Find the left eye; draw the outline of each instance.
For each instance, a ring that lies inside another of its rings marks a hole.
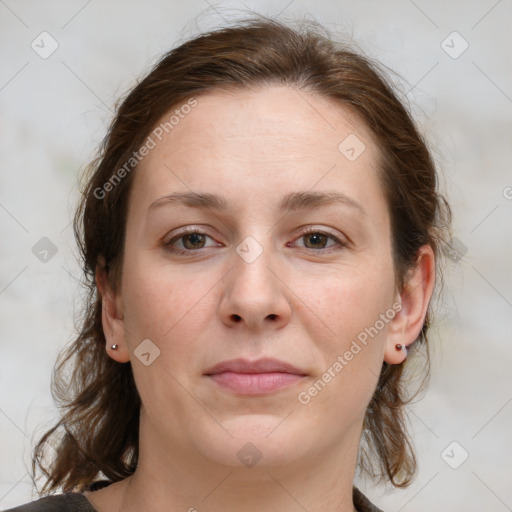
[[[309,245],[305,245],[306,248],[311,249],[323,249],[327,248],[326,245],[329,239],[335,242],[335,243],[328,247],[338,244],[344,246],[345,244],[336,237],[334,235],[320,231],[311,231],[303,234],[299,238],[299,240],[302,239],[306,240]]]

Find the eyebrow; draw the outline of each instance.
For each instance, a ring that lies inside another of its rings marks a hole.
[[[303,192],[293,192],[283,197],[278,207],[281,213],[290,212],[335,204],[342,204],[357,209],[366,216],[366,211],[357,201],[343,193],[339,192],[315,192],[305,191]],[[228,203],[224,197],[209,193],[183,192],[185,193],[176,192],[160,198],[155,201],[150,205],[149,210],[162,206],[173,204],[181,204],[189,207],[203,209],[208,209],[220,212],[229,210]]]

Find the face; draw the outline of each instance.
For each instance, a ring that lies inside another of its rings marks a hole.
[[[144,433],[163,449],[231,466],[242,466],[244,455],[262,457],[258,464],[267,467],[302,461],[340,446],[345,438],[358,442],[365,410],[377,383],[399,299],[395,285],[388,209],[378,177],[378,148],[363,123],[343,107],[326,98],[285,87],[269,87],[251,91],[211,92],[197,98],[197,105],[166,133],[141,163],[134,178],[129,203],[121,285],[115,297],[116,312],[108,327],[123,350],[112,357],[131,362],[143,406]],[[238,358],[251,362],[264,358],[278,359],[296,367],[296,373],[279,372],[247,376],[235,371],[206,375],[215,364]],[[217,202],[198,201],[197,195],[206,195]],[[171,199],[172,194],[188,194],[188,199]],[[338,200],[319,200],[324,195]]]

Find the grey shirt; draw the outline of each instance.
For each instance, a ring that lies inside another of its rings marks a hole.
[[[26,504],[4,511],[5,512],[98,512],[90,503],[82,493],[68,492],[63,494],[48,496]],[[373,505],[355,486],[353,489],[353,500],[355,508],[359,512],[382,512],[382,510]],[[105,480],[105,484],[99,486],[94,484],[90,487],[92,491],[109,484]]]

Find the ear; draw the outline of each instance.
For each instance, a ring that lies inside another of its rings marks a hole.
[[[388,333],[384,357],[384,361],[390,364],[398,364],[404,361],[407,356],[407,350],[396,350],[398,345],[406,348],[417,339],[423,326],[434,288],[435,280],[435,258],[431,245],[423,245],[418,251],[415,266],[408,271],[403,288],[398,298],[401,303],[401,308],[390,323],[388,327]]]
[[[106,342],[106,350],[110,357],[115,360],[122,363],[130,361],[126,338],[122,308],[121,296],[114,291],[110,285],[104,257],[101,254],[98,258],[95,275],[98,292],[101,296],[102,310],[102,324]],[[115,350],[110,347],[115,344],[119,347]]]

